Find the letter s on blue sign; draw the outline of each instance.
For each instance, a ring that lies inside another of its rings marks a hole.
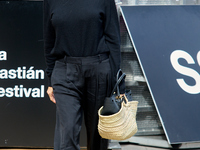
[[[186,52],[182,50],[176,50],[172,52],[170,58],[171,63],[174,69],[181,74],[191,77],[195,80],[196,84],[191,86],[192,85],[188,85],[184,80],[185,79],[176,79],[177,82],[182,89],[186,92],[192,94],[196,94],[200,93],[200,76],[198,72],[193,69],[183,66],[179,64],[178,59],[181,58],[186,60],[188,64],[195,64],[195,62],[192,57],[191,55]],[[197,61],[199,57],[199,59],[200,61],[200,55],[198,52],[197,57]],[[200,63],[199,61],[197,62]]]

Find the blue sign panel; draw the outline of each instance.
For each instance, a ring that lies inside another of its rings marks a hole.
[[[148,85],[167,137],[170,144],[174,144],[186,142],[193,142],[200,141],[200,116],[199,118],[200,110],[199,108],[200,104],[200,6],[122,6],[121,9],[126,25],[139,60]]]

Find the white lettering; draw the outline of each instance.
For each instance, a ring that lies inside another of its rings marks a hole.
[[[44,97],[44,85],[41,85],[41,97]]]
[[[5,93],[5,89],[1,87],[0,88],[0,97],[4,97]]]
[[[13,90],[14,90],[14,93],[15,97],[19,97],[19,88],[16,84]]]
[[[38,88],[33,88],[32,93],[32,97],[37,98],[35,97],[40,97],[40,89]]]
[[[2,69],[1,71],[0,69],[0,78],[3,79],[7,79],[8,77],[8,71],[6,69]]]
[[[9,75],[7,76],[11,79],[15,79],[16,77],[16,70],[12,69],[8,71],[10,72],[8,73]]]
[[[0,61],[5,60],[7,60],[7,53],[4,51],[0,51]]]
[[[31,92],[31,88],[28,89],[28,91],[25,87],[24,89],[24,93],[25,97],[29,97]]]
[[[9,97],[13,97],[14,93],[13,94],[13,89],[11,88],[7,88],[6,91],[6,96]]]
[[[16,69],[18,79],[22,79],[22,71],[21,67],[18,67],[17,71]]]
[[[34,70],[34,66],[30,66],[29,70],[26,66],[22,66],[24,67],[18,67],[15,69],[0,69],[0,79],[23,79],[21,80],[28,79],[43,79],[45,78],[45,74],[43,70]],[[5,96],[6,97],[15,97],[19,98],[26,97],[26,98],[31,97],[35,98],[44,97],[45,92],[45,88],[44,85],[41,85],[40,88],[26,88],[22,85],[14,85],[14,87],[10,87],[4,88],[5,87],[0,87],[0,98]],[[5,51],[0,51],[0,61],[5,60],[7,60],[7,52]]]
[[[35,68],[32,66],[28,69],[30,70],[26,70],[26,67],[25,66],[21,67],[23,68],[19,67],[15,70],[15,69],[6,70],[8,69],[0,69],[0,79],[17,79],[15,78],[20,79],[44,79],[45,74],[43,70],[32,70]]]
[[[197,54],[197,61],[200,67],[200,50]]]
[[[36,79],[39,79],[40,76],[40,79],[44,79],[44,71],[42,70],[36,70],[36,74],[35,72],[36,76]]]
[[[19,94],[20,97],[23,97],[23,85],[20,85]]]
[[[191,55],[186,52],[182,50],[176,50],[171,54],[170,59],[171,63],[174,69],[181,74],[188,76],[194,79],[196,83],[197,84],[193,85],[192,86],[187,84],[184,79],[176,79],[177,82],[180,87],[186,92],[192,94],[196,94],[200,93],[200,76],[198,72],[193,69],[180,65],[178,61],[181,58],[186,60],[188,64],[195,64],[195,62],[192,57]]]
[[[31,66],[27,72],[27,79],[34,79],[35,77],[35,75],[34,70],[31,70],[35,67],[32,66],[32,68]]]
[[[15,97],[19,98],[24,97],[29,98],[27,97],[39,98],[43,98],[44,96],[44,91],[45,93],[44,89],[45,89],[44,85],[40,85],[42,86],[39,88],[24,88],[24,86],[22,85],[15,85],[14,88],[10,87],[9,87],[5,89],[2,87],[0,87],[0,97],[4,97],[5,96],[10,98],[11,97]]]
[[[26,79],[26,67],[23,67],[22,76],[23,79]]]

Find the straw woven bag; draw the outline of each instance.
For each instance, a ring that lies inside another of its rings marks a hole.
[[[117,140],[123,140],[127,139],[131,137],[137,132],[136,115],[138,102],[136,101],[131,101],[129,102],[126,98],[126,104],[124,101],[122,102],[120,111],[115,114],[107,116],[100,115],[103,107],[100,108],[98,112],[99,117],[98,130],[102,138]]]
[[[98,128],[99,133],[102,138],[116,140],[124,140],[129,138],[133,136],[137,131],[136,117],[138,101],[129,101],[125,95],[121,103],[121,107],[119,111],[111,115],[102,115],[103,108],[104,106],[101,107],[98,112],[99,117]],[[116,84],[118,87],[119,82]],[[116,87],[115,85],[115,87],[114,90]]]

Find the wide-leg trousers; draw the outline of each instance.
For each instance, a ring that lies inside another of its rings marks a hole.
[[[98,132],[98,110],[103,104],[105,98],[109,92],[111,70],[108,55],[106,54],[101,54],[97,56],[85,57],[66,57],[63,59],[57,61],[53,70],[51,79],[55,97],[56,103],[56,123],[54,141],[54,150],[80,150],[79,139],[82,121],[84,111],[84,116],[87,134],[87,150],[107,150],[108,140],[101,138]]]

